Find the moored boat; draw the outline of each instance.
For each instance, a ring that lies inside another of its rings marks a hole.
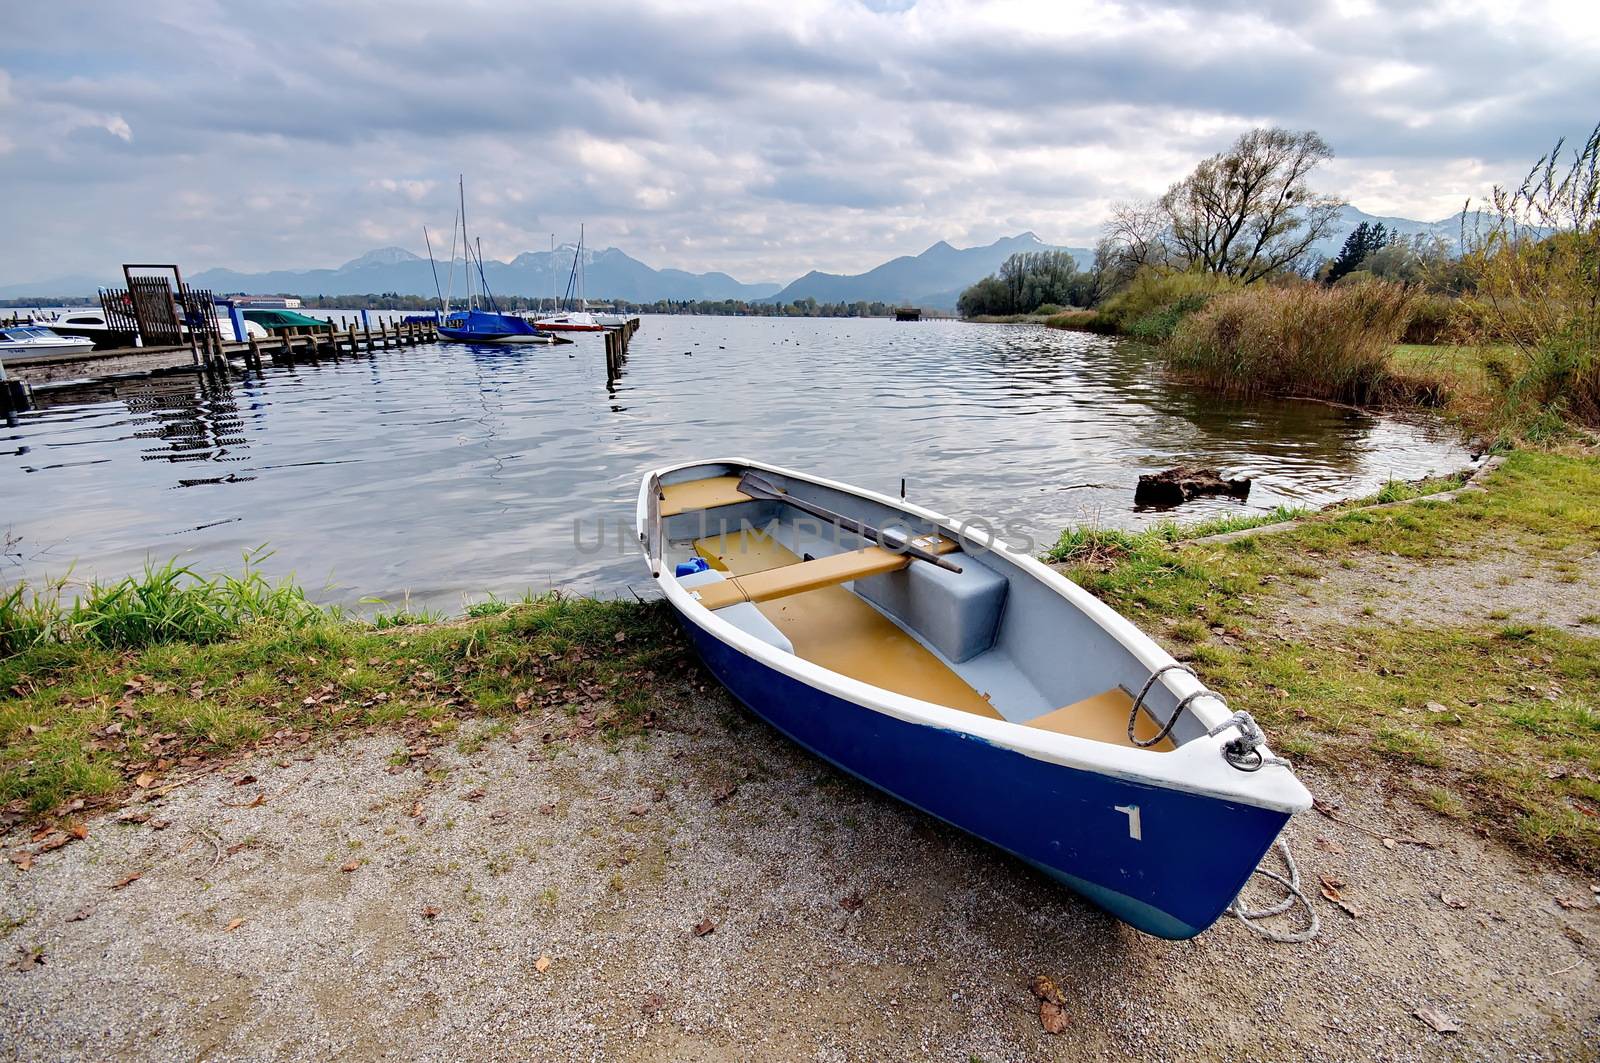
[[[521,316],[475,309],[453,312],[437,323],[436,330],[441,338],[457,342],[491,344],[555,343],[557,338],[540,329]]]
[[[598,321],[594,315],[584,311],[575,311],[537,319],[535,323],[538,328],[549,331],[592,332],[604,331],[608,326]]]
[[[1120,615],[1035,559],[1010,550],[990,534],[916,506],[854,487],[741,458],[672,465],[646,474],[637,503],[637,532],[652,573],[712,673],[751,709],[797,742],[852,774],[1027,861],[1143,932],[1182,939],[1204,931],[1232,903],[1291,815],[1309,807],[1312,799],[1286,763],[1272,756],[1249,714],[1233,713],[1188,670]]]
[[[48,327],[37,325],[25,325],[0,329],[0,360],[19,360],[32,356],[49,357],[85,353],[94,349],[94,341],[88,337],[60,335]]]

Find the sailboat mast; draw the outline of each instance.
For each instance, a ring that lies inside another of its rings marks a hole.
[[[584,243],[584,224],[580,221],[580,238],[578,252],[579,263],[578,272],[578,311],[586,310],[586,300],[584,286],[584,266],[582,258]]]
[[[424,235],[430,263],[430,268],[435,283],[436,293],[442,313],[444,304],[443,296],[440,288],[434,256],[431,247],[431,240],[426,225],[423,225]]]
[[[468,230],[464,199],[464,175],[458,175],[458,185],[463,244],[465,255],[470,260],[472,255],[471,243]],[[471,265],[470,261],[466,263],[466,273],[468,308],[469,312],[474,308],[473,293],[471,282]]]

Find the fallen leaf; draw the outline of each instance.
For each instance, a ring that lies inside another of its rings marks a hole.
[[[423,918],[430,920],[434,919],[442,912],[438,906],[428,905],[421,908],[421,914]]]
[[[537,810],[540,815],[549,815],[554,813],[556,805],[553,803],[539,805]]]
[[[485,790],[481,788],[476,788],[464,795],[463,800],[470,801],[476,801],[482,799],[486,794]]]
[[[43,966],[45,962],[45,954],[42,948],[25,949],[19,948],[20,955],[16,964],[17,971],[26,971],[38,966]]]
[[[142,872],[131,872],[109,886],[111,890],[119,890],[129,885],[142,877]]]
[[[652,1016],[660,1012],[665,1006],[665,997],[660,993],[652,991],[645,994],[641,1002],[641,1012],[647,1016]]]
[[[93,914],[93,908],[89,906],[82,906],[74,914],[68,917],[67,921],[72,922],[83,921]]]
[[[86,825],[80,823],[70,825],[66,828],[67,832],[74,838],[80,840],[85,840],[89,833]]]
[[[1458,1032],[1461,1028],[1457,1020],[1434,1008],[1425,1005],[1417,1008],[1413,1014],[1426,1023],[1438,1033],[1449,1033]]]
[[[149,825],[152,830],[161,831],[166,829],[171,826],[172,821],[168,819],[153,819],[149,821]]]
[[[1039,1015],[1042,1028],[1047,1034],[1058,1035],[1066,1033],[1069,1025],[1066,1011],[1062,1006],[1046,1001],[1041,1001],[1039,1005]]]
[[[247,921],[243,918],[235,918],[228,923],[224,928],[224,932],[230,932],[236,930]]]
[[[1053,979],[1046,975],[1041,974],[1033,977],[1030,982],[1029,987],[1031,994],[1042,1002],[1049,1003],[1062,1008],[1066,1002],[1065,994]]]
[[[345,873],[353,872],[359,868],[360,864],[359,859],[353,858],[342,865],[339,870]]]
[[[255,783],[257,780],[254,775],[246,774],[234,780],[232,784],[237,787]]]
[[[1317,846],[1324,851],[1334,855],[1345,855],[1345,851],[1342,845],[1336,840],[1324,835],[1319,835],[1316,839]]]
[[[1468,907],[1467,902],[1453,895],[1441,892],[1439,895],[1440,900],[1447,908],[1456,909],[1464,909]]]
[[[40,843],[36,851],[40,853],[49,852],[64,846],[72,839],[68,834],[61,832],[54,832],[45,837]]]
[[[1558,895],[1555,899],[1557,904],[1564,909],[1573,910],[1588,910],[1594,907],[1592,903],[1576,894],[1570,895]]]
[[[537,971],[542,974],[548,971],[552,962],[546,954],[541,953],[534,965]]]
[[[18,851],[9,854],[9,859],[17,866],[19,870],[25,872],[32,868],[34,860],[33,853],[24,851]]]
[[[421,800],[414,802],[410,812],[411,819],[420,819],[424,817],[424,812]]]
[[[149,788],[155,781],[155,776],[147,771],[139,775],[135,780],[135,785],[140,788]]]
[[[649,811],[649,804],[641,802],[628,807],[628,813],[634,816],[645,816]]]
[[[861,909],[864,905],[865,899],[859,890],[855,890],[840,898],[838,902],[840,908],[850,912],[854,912]]]
[[[714,803],[719,803],[731,797],[737,790],[738,786],[737,782],[729,782],[718,786],[718,787],[712,791],[711,798]]]
[[[709,934],[716,928],[716,924],[708,917],[703,919],[693,927],[692,932],[696,937],[703,937]]]

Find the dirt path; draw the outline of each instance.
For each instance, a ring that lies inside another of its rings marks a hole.
[[[255,761],[132,809],[144,822],[91,821],[88,838],[39,857],[31,870],[1,869],[0,1049],[19,1058],[819,1059],[1580,1058],[1600,1044],[1600,922],[1588,883],[1529,867],[1496,844],[1386,797],[1379,777],[1306,778],[1339,819],[1307,813],[1288,832],[1308,881],[1336,877],[1354,916],[1317,897],[1325,933],[1311,945],[1270,945],[1228,918],[1191,943],[1158,942],[1117,923],[1029,869],[846,778],[711,694],[617,750],[594,738],[546,747],[535,730],[496,736],[469,754],[449,746],[398,767],[394,735],[366,735],[311,753]],[[1027,982],[1043,972],[1065,988],[1071,1025],[1062,1037],[1043,1034]],[[1428,1006],[1459,1021],[1459,1033],[1438,1034],[1413,1014]]]
[[[1481,553],[1468,546],[1459,559],[1424,561],[1367,557],[1351,570],[1333,567],[1307,592],[1311,610],[1300,613],[1303,620],[1313,623],[1353,624],[1373,621],[1408,621],[1429,625],[1489,625],[1512,622],[1548,625],[1600,636],[1600,551],[1586,549],[1572,550],[1554,559],[1529,553],[1510,542],[1495,542]]]

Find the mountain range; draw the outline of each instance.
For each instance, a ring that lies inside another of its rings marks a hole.
[[[877,301],[952,309],[961,290],[997,269],[1009,255],[1022,251],[1066,250],[1083,269],[1093,257],[1089,248],[1048,245],[1029,231],[982,246],[958,249],[941,240],[916,256],[899,256],[861,274],[847,275],[811,271],[784,287],[774,283],[743,283],[723,272],[694,273],[671,268],[655,269],[615,248],[584,251],[585,292],[592,299],[621,299],[633,302],[736,299],[785,303],[810,298],[823,302]],[[335,268],[246,273],[217,267],[186,277],[191,284],[220,293],[321,295],[334,296],[388,292],[432,296],[436,287],[429,260],[401,247],[387,247],[370,251]],[[569,244],[551,251],[523,252],[508,262],[489,260],[483,266],[491,290],[495,293],[537,298],[566,292],[575,249]],[[1404,236],[1428,233],[1454,244],[1460,233],[1461,215],[1434,222],[1371,215],[1346,204],[1332,232],[1315,246],[1322,255],[1334,256],[1350,231],[1362,222],[1380,223]],[[69,276],[33,283],[0,286],[0,298],[90,294],[101,286],[121,285],[121,277]],[[464,292],[465,261],[454,261],[455,292]],[[450,285],[451,263],[437,263],[439,287]]]

